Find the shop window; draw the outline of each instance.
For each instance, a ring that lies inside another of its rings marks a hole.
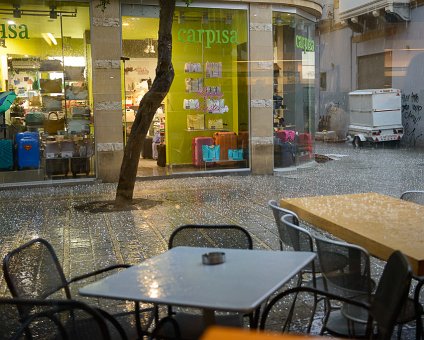
[[[162,175],[183,172],[208,171],[245,168],[249,168],[248,121],[247,41],[247,11],[228,9],[182,7],[176,9],[173,27],[173,62],[175,77],[169,93],[155,116],[143,149],[143,156],[139,168],[142,176],[154,174]],[[123,53],[130,58],[125,64],[125,96],[126,112],[124,124],[128,133],[134,119],[134,115],[140,101],[149,88],[149,82],[154,80],[157,60],[158,18],[125,16],[127,7],[123,6]],[[139,6],[144,10],[136,11],[130,13],[152,13],[151,6]],[[158,146],[159,143],[158,160],[154,160]],[[161,153],[165,153],[165,162],[161,157]]]
[[[297,165],[313,160],[313,145],[312,138],[314,123],[315,52],[314,29],[314,23],[307,20],[299,15],[274,11],[273,18],[274,52],[274,110],[273,114],[274,142],[274,168],[283,168]],[[324,82],[325,76],[320,75],[321,85],[327,86]]]
[[[19,6],[0,5],[2,33],[6,38],[1,50],[0,60],[1,66],[0,79],[1,91],[9,91],[16,97],[6,111],[0,113],[0,117],[6,126],[0,137],[0,144],[12,145],[11,164],[1,166],[0,180],[4,182],[34,181],[95,176],[93,135],[89,88],[90,70],[90,48],[87,37],[89,30],[89,6],[73,5],[50,7],[48,2],[32,2],[21,1]]]

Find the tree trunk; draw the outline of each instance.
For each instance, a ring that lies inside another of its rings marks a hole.
[[[134,189],[140,155],[144,141],[156,111],[162,103],[170,88],[174,77],[174,71],[171,59],[172,57],[172,26],[176,0],[160,0],[160,13],[158,45],[158,62],[156,70],[156,76],[150,89],[144,96],[141,101],[137,110],[136,116],[124,151],[124,155],[121,167],[118,185],[116,193],[115,204],[122,205],[130,203],[133,199]]]

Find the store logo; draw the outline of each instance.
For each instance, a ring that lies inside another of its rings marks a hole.
[[[4,24],[0,24],[0,39],[7,39],[5,38],[14,39],[18,38],[23,39],[29,39],[28,33],[28,29],[27,25],[23,24],[22,24],[18,26],[15,24],[8,24],[10,25]]]
[[[303,50],[305,52],[314,52],[315,50],[315,45],[314,40],[298,35],[296,35],[296,47]]]
[[[185,42],[192,43],[201,43],[205,42],[207,48],[211,48],[211,44],[238,44],[238,32],[234,30],[231,31],[227,30],[207,30],[201,29],[197,30],[193,29],[182,29],[184,28],[178,30],[178,41],[185,43]]]

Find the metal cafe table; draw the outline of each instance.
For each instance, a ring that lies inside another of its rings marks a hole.
[[[81,295],[168,305],[199,308],[203,310],[205,324],[210,325],[215,323],[214,311],[231,311],[245,313],[251,313],[274,292],[280,288],[303,268],[315,258],[315,254],[308,252],[290,252],[274,251],[184,247],[176,247],[143,262],[88,285],[79,290]],[[215,265],[206,265],[202,263],[202,254],[209,252],[225,252],[225,259],[223,263]]]
[[[316,227],[329,232],[335,236],[348,242],[362,246],[372,255],[386,261],[394,250],[400,250],[407,256],[416,275],[424,275],[424,206],[377,193],[353,194],[280,199],[280,206],[296,212],[300,218]]]

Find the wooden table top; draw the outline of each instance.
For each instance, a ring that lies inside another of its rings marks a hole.
[[[327,231],[339,238],[351,243],[359,245],[367,249],[370,254],[386,261],[394,250],[401,250],[409,259],[414,273],[418,275],[424,275],[424,206],[377,193],[362,193],[360,194],[353,194],[280,199],[280,206],[293,211],[297,213],[301,219],[308,222],[314,226]]]
[[[213,326],[208,328],[205,332],[201,338],[201,340],[307,340],[309,339],[320,340],[331,339],[322,336],[318,337],[316,336],[284,334],[274,332],[250,330],[241,328],[221,327],[217,326]],[[334,337],[330,340],[336,340]]]

